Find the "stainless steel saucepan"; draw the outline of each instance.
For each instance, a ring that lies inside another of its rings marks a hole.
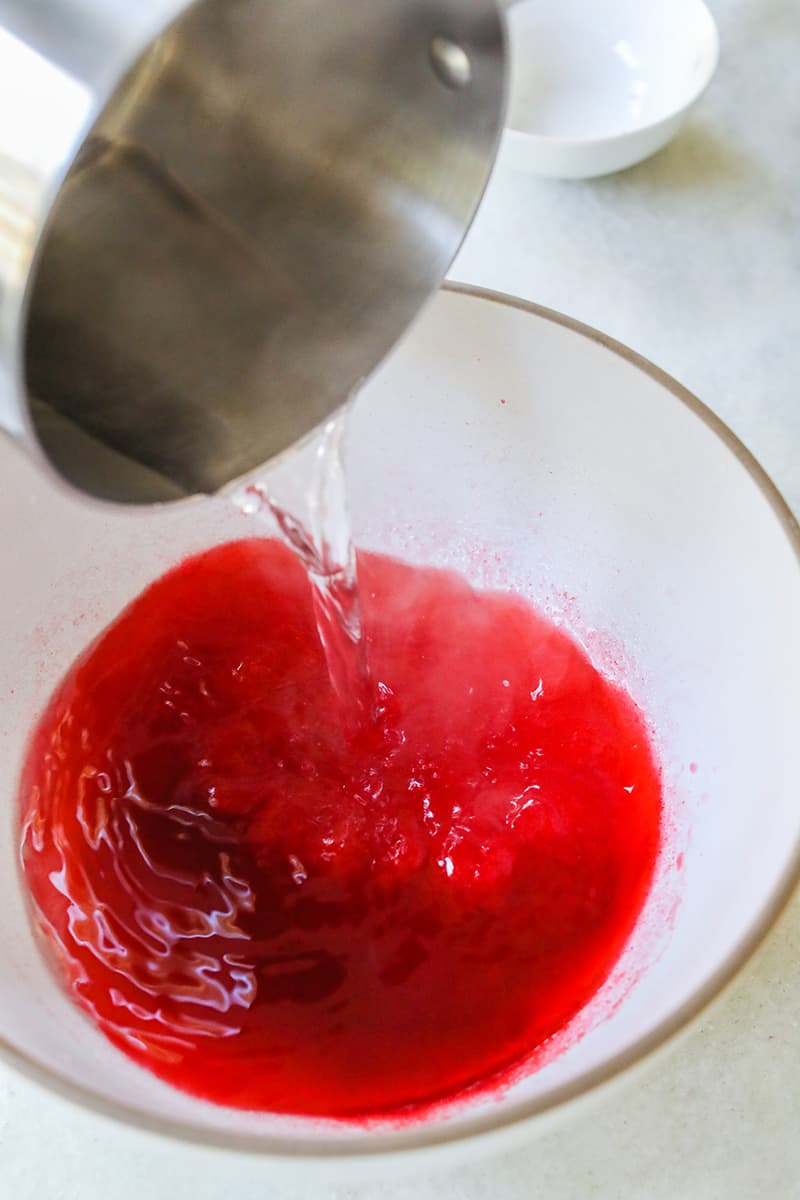
[[[281,451],[322,420],[377,365],[441,281],[467,229],[489,173],[502,122],[505,86],[504,31],[494,0],[78,0],[0,0],[0,424],[72,485],[95,496],[119,502],[151,502],[215,490]]]

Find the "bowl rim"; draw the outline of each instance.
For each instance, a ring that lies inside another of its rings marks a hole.
[[[383,1164],[447,1150],[458,1144],[487,1147],[502,1142],[504,1134],[522,1134],[544,1124],[545,1118],[563,1115],[662,1050],[689,1027],[734,979],[778,920],[800,883],[800,830],[790,857],[758,914],[719,967],[679,1007],[644,1036],[602,1064],[538,1097],[465,1119],[456,1130],[445,1125],[365,1131],[351,1141],[313,1135],[288,1141],[277,1135],[242,1134],[204,1129],[188,1121],[149,1115],[133,1105],[107,1099],[60,1074],[0,1036],[0,1058],[31,1081],[90,1112],[173,1142],[255,1155],[282,1165],[363,1163],[371,1160]],[[518,310],[572,332],[600,346],[656,382],[704,424],[740,462],[772,510],[800,567],[800,524],[771,478],[732,430],[696,396],[659,367],[615,339],[575,319],[531,301],[469,284],[446,282],[441,291]]]
[[[698,81],[681,102],[655,118],[625,129],[619,129],[596,135],[571,135],[545,134],[521,128],[511,122],[511,111],[513,96],[513,77],[509,76],[506,121],[502,136],[544,148],[563,147],[567,149],[576,149],[580,147],[613,146],[645,133],[652,133],[666,125],[684,117],[697,102],[709,86],[718,68],[720,56],[720,40],[718,26],[714,17],[704,0],[690,0],[696,7],[706,26],[710,41],[705,61],[705,70]],[[513,63],[514,32],[507,10],[523,7],[532,0],[510,0],[506,13],[508,31],[507,35],[510,59]]]

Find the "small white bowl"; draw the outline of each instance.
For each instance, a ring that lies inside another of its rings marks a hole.
[[[655,153],[673,137],[715,73],[719,55],[719,41],[714,19],[701,0],[511,0],[508,16],[511,48],[511,87],[503,154],[519,167],[538,175],[563,178],[586,178],[621,170]]]

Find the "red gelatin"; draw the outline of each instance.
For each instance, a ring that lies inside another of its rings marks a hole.
[[[461,577],[366,554],[359,559],[365,630],[381,714],[374,725],[346,737],[319,646],[308,582],[295,558],[277,542],[248,539],[193,557],[149,588],[81,658],[58,688],[32,739],[21,785],[22,861],[36,919],[70,993],[116,1046],[173,1085],[209,1100],[238,1107],[354,1120],[415,1110],[472,1088],[493,1086],[573,1016],[605,981],[636,921],[651,882],[660,839],[661,787],[641,717],[629,697],[606,681],[572,641],[516,596],[475,592]]]

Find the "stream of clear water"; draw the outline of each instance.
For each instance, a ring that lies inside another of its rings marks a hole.
[[[338,698],[346,731],[352,734],[375,716],[375,701],[364,638],[358,580],[358,569],[349,516],[343,454],[349,409],[349,403],[328,421],[301,458],[305,469],[294,463],[287,482],[282,483],[279,472],[271,472],[271,482],[250,482],[234,494],[234,502],[244,514],[263,518],[266,524],[272,517],[284,542],[297,554],[306,569],[312,589],[317,627],[334,693]]]

